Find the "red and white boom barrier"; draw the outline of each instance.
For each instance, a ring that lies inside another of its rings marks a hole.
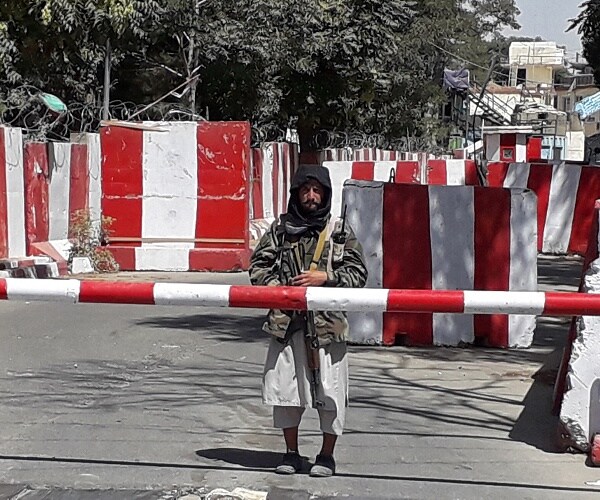
[[[600,294],[591,294],[556,292],[510,292],[496,291],[359,289],[312,287],[264,287],[241,285],[83,281],[79,280],[25,280],[14,278],[0,279],[0,300],[45,301],[75,303],[106,303],[241,308],[270,308],[292,310],[370,312],[374,311],[395,312],[478,314],[515,314],[559,316],[600,315]]]

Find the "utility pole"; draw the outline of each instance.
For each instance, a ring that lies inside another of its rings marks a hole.
[[[111,68],[111,50],[110,39],[107,39],[106,42],[105,61],[104,68],[104,78],[103,99],[103,103],[102,120],[109,120],[110,94],[110,84],[111,76],[110,78]]]

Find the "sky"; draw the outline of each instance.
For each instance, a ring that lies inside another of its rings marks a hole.
[[[505,35],[527,36],[532,37],[539,36],[549,41],[554,41],[558,44],[567,46],[568,56],[574,55],[575,51],[582,51],[579,36],[575,31],[564,33],[569,26],[569,19],[577,16],[580,12],[579,5],[585,0],[515,0],[521,13],[517,19],[522,28],[518,32],[506,31]]]

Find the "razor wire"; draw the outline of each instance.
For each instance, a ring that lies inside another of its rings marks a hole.
[[[422,137],[402,137],[393,139],[389,139],[379,134],[370,134],[366,132],[327,130],[320,130],[315,135],[312,142],[312,146],[317,150],[336,149],[345,149],[349,150],[364,149],[376,149],[409,152],[438,152],[439,148],[426,138]]]
[[[29,140],[68,140],[72,133],[81,133],[98,131],[103,113],[103,105],[93,102],[69,102],[66,111],[58,112],[49,108],[40,97],[45,93],[33,85],[22,85],[4,92],[0,90],[0,124],[21,128]],[[109,103],[109,120],[128,121],[135,114],[135,121],[196,121],[202,117],[175,103],[160,103],[148,109],[144,109],[148,105],[116,100]]]

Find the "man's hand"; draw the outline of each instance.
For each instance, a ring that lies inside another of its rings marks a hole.
[[[322,286],[327,280],[327,273],[323,271],[306,271],[295,277],[291,279],[291,284],[294,286],[308,287],[315,286]]]

